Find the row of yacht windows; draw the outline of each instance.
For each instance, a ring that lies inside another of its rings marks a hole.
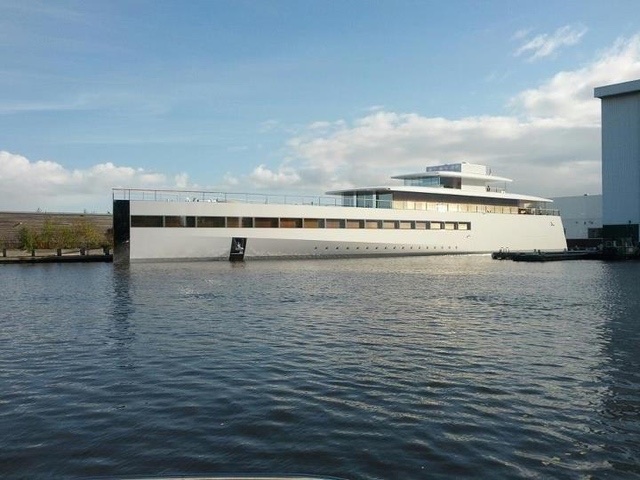
[[[383,198],[380,194],[377,199],[370,195],[359,195],[356,197],[347,197],[343,198],[342,205],[352,207],[382,208],[406,210],[417,210],[439,212],[487,213],[512,214],[527,213],[526,209],[513,206],[481,204],[451,203],[398,200]]]
[[[395,229],[418,230],[471,230],[471,222],[414,221],[391,220],[337,219],[299,218],[255,217],[223,217],[195,216],[147,216],[131,215],[131,227],[141,227],[156,228],[161,227],[222,228],[310,228],[345,229]]]

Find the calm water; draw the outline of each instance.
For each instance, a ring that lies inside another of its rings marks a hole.
[[[125,268],[99,264],[78,265],[0,266],[0,476],[7,478],[39,478],[302,473],[354,479],[487,478],[640,478],[640,263],[563,262],[546,264],[520,264],[476,256],[355,260],[293,261],[137,264]]]

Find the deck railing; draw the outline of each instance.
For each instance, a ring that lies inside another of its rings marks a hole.
[[[113,188],[113,200],[124,200],[166,202],[242,203],[284,205],[338,206],[360,208],[373,208],[465,213],[549,215],[559,215],[559,210],[542,208],[505,207],[501,206],[478,204],[466,204],[388,200],[356,199],[352,197],[344,198],[336,196],[277,195],[271,194],[237,193],[202,191],[134,189],[124,188]]]
[[[219,203],[237,203],[301,205],[342,206],[342,197],[291,195],[282,195],[247,193],[235,193],[207,191],[163,190],[135,189],[113,188],[113,200],[120,200],[154,201],[163,202],[196,202]]]

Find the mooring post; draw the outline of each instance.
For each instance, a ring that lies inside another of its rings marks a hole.
[[[62,250],[63,249],[59,248],[57,250],[57,256],[60,256],[58,257],[62,256]]]

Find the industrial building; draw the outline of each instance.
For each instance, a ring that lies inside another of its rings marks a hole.
[[[554,203],[554,208],[559,209],[563,224],[567,241],[568,249],[596,247],[602,243],[602,206],[603,196],[599,194],[597,195],[585,195],[578,196],[558,197],[552,199]]]
[[[602,212],[603,234],[604,239],[629,240],[634,246],[638,243],[640,219],[640,80],[626,82],[594,88],[594,96],[601,99],[602,138]]]

